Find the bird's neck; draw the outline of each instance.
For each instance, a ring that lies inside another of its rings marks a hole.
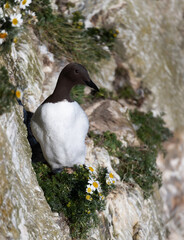
[[[50,102],[54,103],[62,101],[66,99],[67,101],[72,102],[72,99],[70,97],[70,92],[73,86],[73,84],[64,77],[60,75],[55,88],[53,94],[52,94],[43,102],[46,103]]]

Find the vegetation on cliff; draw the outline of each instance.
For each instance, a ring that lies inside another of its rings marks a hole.
[[[115,179],[112,174],[105,168],[100,168],[96,171],[93,167],[89,167],[84,165],[78,166],[74,166],[73,171],[70,175],[65,169],[60,173],[54,174],[48,165],[41,163],[37,163],[33,165],[36,173],[39,184],[42,188],[44,192],[45,197],[50,206],[52,211],[63,212],[65,216],[70,227],[71,235],[72,237],[81,239],[85,239],[87,234],[89,230],[97,225],[98,221],[98,217],[97,212],[105,209],[105,198],[110,190],[114,188]]]
[[[104,147],[108,151],[109,155],[117,157],[120,161],[119,164],[114,164],[114,167],[120,176],[122,180],[128,183],[137,183],[142,189],[144,193],[145,198],[149,197],[153,190],[156,183],[161,187],[161,174],[160,170],[156,167],[156,158],[159,150],[161,149],[162,143],[172,136],[172,134],[169,129],[164,126],[164,122],[162,118],[158,116],[154,118],[152,112],[144,113],[137,110],[133,111],[130,111],[130,116],[133,122],[137,127],[136,131],[139,138],[143,141],[144,145],[140,147],[123,147],[121,141],[118,140],[115,134],[108,131],[101,134],[97,134],[93,132],[90,132],[89,135],[93,140],[96,146]]]

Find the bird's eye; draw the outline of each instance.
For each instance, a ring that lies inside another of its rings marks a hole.
[[[75,73],[79,74],[78,73],[80,72],[76,69],[75,68]]]

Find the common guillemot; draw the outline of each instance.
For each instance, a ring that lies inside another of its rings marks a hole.
[[[80,84],[81,85],[87,85],[98,91],[98,87],[91,80],[85,67],[77,63],[70,63],[62,70],[59,76],[54,92],[38,107],[31,120],[31,129],[34,136],[40,145],[45,158],[53,170],[54,171],[59,171],[64,167],[71,167],[76,164],[79,165],[85,163],[85,151],[86,153],[85,139],[88,131],[89,125],[88,119],[85,113],[78,103],[74,101],[70,98],[70,92],[73,86]]]

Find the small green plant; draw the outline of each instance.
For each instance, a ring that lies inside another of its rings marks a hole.
[[[95,134],[94,132],[90,132],[89,135],[94,141],[94,144],[98,146],[103,147],[108,151],[109,155],[119,158],[120,163],[114,166],[117,172],[120,176],[123,181],[132,183],[132,180],[138,184],[142,189],[144,193],[145,198],[149,197],[153,190],[154,184],[161,185],[161,174],[159,170],[156,165],[157,151],[152,149],[144,149],[141,147],[127,147],[129,148],[122,147],[122,143],[117,138],[115,134],[108,131],[101,134]]]
[[[118,157],[121,156],[121,150],[122,142],[117,139],[116,134],[112,133],[109,131],[107,131],[102,134],[96,134],[92,131],[90,131],[88,135],[89,137],[93,139],[95,145],[97,145],[101,147],[103,147],[108,151],[109,155]]]
[[[111,28],[109,29],[103,28],[99,28],[93,27],[91,28],[87,28],[86,33],[90,36],[98,43],[106,45],[111,49],[113,48],[113,45],[119,33],[119,31],[115,29]]]
[[[85,27],[84,22],[85,18],[83,15],[82,16],[80,11],[75,11],[77,12],[73,12],[72,23],[75,27],[79,29],[83,29]]]
[[[153,191],[154,185],[157,183],[160,188],[161,184],[161,173],[159,169],[157,168],[156,163],[157,151],[156,151],[149,149],[144,149],[137,147],[130,147],[122,149],[121,155],[120,162],[115,168],[123,181],[127,182],[131,182],[132,178],[143,190],[145,199],[146,198],[148,198]]]
[[[136,93],[132,86],[130,85],[128,85],[124,87],[118,92],[118,96],[121,98],[123,98],[127,100],[130,99],[136,99]]]
[[[82,85],[77,85],[72,88],[71,94],[71,98],[76,101],[80,104],[81,104],[87,101],[88,102],[89,102],[100,99],[117,99],[116,96],[114,96],[112,92],[108,92],[107,90],[103,88],[99,88],[99,91],[91,91],[91,94],[85,95],[84,90],[84,86]]]
[[[98,221],[97,211],[102,211],[105,207],[105,197],[111,189],[113,189],[115,181],[112,173],[109,173],[106,168],[100,168],[97,172],[93,167],[81,166],[74,166],[72,174],[68,174],[64,169],[61,173],[53,174],[50,168],[45,164],[41,163],[37,163],[33,165],[36,173],[39,184],[42,188],[44,192],[46,199],[50,206],[52,210],[58,212],[62,211],[68,220],[68,223],[70,227],[71,235],[74,238],[85,239],[89,230],[97,225]]]
[[[144,142],[150,148],[155,148],[159,150],[161,150],[162,146],[162,142],[166,141],[170,136],[171,138],[172,134],[170,130],[168,128],[164,127],[165,124],[163,120],[160,116],[154,117],[152,112],[145,113],[137,110],[133,110],[135,111],[130,111],[130,116],[132,123],[136,125],[137,127],[137,131],[136,129],[137,135],[143,143]]]
[[[82,104],[85,96],[84,93],[84,86],[82,85],[76,85],[78,86],[74,86],[71,91],[71,95],[70,93],[72,99],[80,104]]]
[[[10,111],[11,108],[14,103],[15,103],[16,97],[15,98],[16,94],[15,88],[9,81],[9,77],[8,72],[4,66],[0,68],[0,82],[1,80],[0,89],[0,115],[6,112]]]
[[[49,42],[49,48],[59,59],[63,56],[67,56],[68,60],[78,62],[86,66],[89,71],[97,71],[98,69],[96,62],[97,62],[104,58],[108,59],[110,56],[109,52],[103,49],[104,48],[94,41],[92,37],[85,34],[85,29],[79,29],[75,27],[75,24],[70,24],[68,19],[62,15],[54,15],[52,12],[49,1],[35,0],[31,5],[32,11],[36,12],[38,18],[38,22],[35,28],[35,32],[40,36],[41,40]],[[74,22],[77,22],[77,14],[74,14]]]

